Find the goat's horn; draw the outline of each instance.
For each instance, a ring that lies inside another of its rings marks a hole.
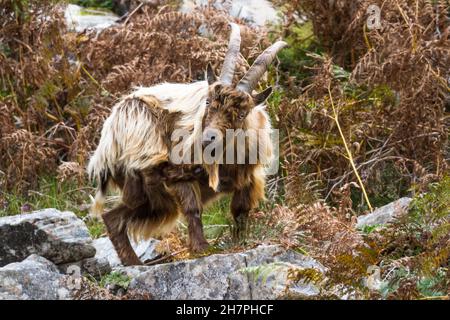
[[[283,41],[278,41],[272,45],[268,48],[260,55],[258,57],[238,84],[237,87],[238,90],[246,92],[251,93],[256,86],[258,82],[274,59],[277,53],[287,45],[287,43]]]
[[[226,85],[231,85],[233,80],[234,72],[240,50],[241,37],[240,34],[240,27],[234,23],[230,23],[231,33],[227,52],[224,61],[220,76],[220,82]]]

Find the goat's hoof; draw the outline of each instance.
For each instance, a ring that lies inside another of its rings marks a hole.
[[[138,258],[136,259],[130,258],[132,259],[121,259],[123,265],[126,266],[134,266],[143,265],[142,261],[139,259]]]
[[[245,244],[248,233],[249,228],[248,227],[248,221],[247,217],[243,216],[240,216],[235,218],[235,222],[233,226],[232,227],[232,241],[237,245],[241,245]]]
[[[232,233],[232,240],[235,245],[243,245],[246,243],[247,237],[247,231],[245,230],[239,230],[234,229]]]
[[[196,243],[192,243],[190,246],[190,251],[193,253],[202,253],[206,252],[209,248],[209,246],[208,242],[204,241]]]

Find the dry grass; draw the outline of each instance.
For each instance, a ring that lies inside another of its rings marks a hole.
[[[203,79],[206,66],[210,61],[217,70],[221,65],[227,46],[229,16],[208,8],[188,14],[179,14],[173,6],[145,6],[124,23],[105,30],[99,34],[88,32],[80,35],[66,31],[60,7],[39,1],[9,1],[3,0],[1,14],[10,18],[5,19],[0,27],[0,37],[2,44],[0,48],[1,109],[0,182],[7,190],[20,189],[23,193],[36,186],[39,176],[46,173],[54,173],[57,168],[61,178],[77,177],[80,182],[84,179],[82,170],[86,165],[90,153],[96,145],[102,124],[114,102],[135,85],[152,85],[163,81],[188,82]],[[242,26],[243,45],[242,56],[239,62],[237,76],[241,76],[248,66],[247,61],[260,52],[260,48],[266,39],[263,32]]]
[[[271,113],[276,126],[281,130],[282,174],[270,180],[270,196],[283,204],[252,213],[253,223],[245,246],[231,244],[222,214],[208,213],[211,224],[220,225],[219,232],[211,233],[212,251],[235,252],[264,243],[279,243],[315,257],[329,269],[330,284],[338,283],[364,297],[383,298],[427,299],[435,295],[448,296],[448,264],[449,258],[448,217],[441,217],[442,212],[448,212],[448,178],[443,178],[449,168],[449,109],[450,49],[449,2],[444,0],[347,0],[325,1],[301,0],[276,0],[286,8],[285,25],[273,34],[291,38],[290,54],[281,55],[280,71],[268,81],[283,85],[280,91],[274,94]],[[66,31],[60,9],[47,2],[0,0],[0,141],[0,189],[27,195],[44,174],[58,174],[58,181],[86,185],[84,169],[91,151],[95,148],[102,124],[114,102],[135,85],[148,86],[165,81],[188,82],[203,79],[205,67],[209,61],[218,71],[227,47],[229,15],[208,8],[188,14],[179,14],[172,5],[143,7],[121,24],[97,34],[91,33],[76,34]],[[429,190],[432,197],[416,200],[410,216],[393,224],[380,233],[365,234],[354,229],[356,216],[369,208],[368,202],[377,207],[406,194],[417,194]],[[268,35],[261,31],[242,26],[243,48],[236,74],[240,78],[253,59],[268,42]],[[182,231],[172,234],[162,243],[163,251],[182,252],[172,259],[196,258],[185,251],[186,238]],[[380,267],[387,290],[383,293],[372,292],[363,285],[371,265]],[[382,29],[367,30],[367,6],[378,4],[382,12]],[[295,16],[307,16],[314,32],[304,38],[294,38],[303,25],[297,24]],[[80,293],[79,299],[88,296],[113,298],[110,294],[87,283]],[[442,180],[441,187],[428,188],[429,182]],[[310,44],[314,52],[299,46],[298,42]],[[291,61],[301,55],[307,62]],[[368,200],[363,197],[363,188],[367,190]]]
[[[326,51],[321,55],[313,54],[309,56],[316,62],[312,69],[306,71],[312,76],[305,82],[301,93],[287,94],[280,104],[279,125],[284,132],[283,150],[286,161],[287,197],[290,204],[295,205],[303,196],[308,185],[315,184],[320,198],[333,199],[340,188],[351,183],[355,186],[351,193],[355,208],[363,210],[368,208],[355,172],[359,173],[375,206],[407,193],[413,185],[422,191],[431,181],[437,181],[448,169],[449,153],[448,149],[449,119],[445,105],[449,95],[450,46],[448,14],[449,6],[446,1],[434,2],[424,0],[410,1],[304,1],[291,3],[299,12],[307,15],[313,23],[314,33]],[[373,3],[380,5],[382,12],[382,29],[369,31],[366,27],[367,16],[366,8]],[[391,193],[382,200],[382,193]],[[340,120],[337,124],[334,110]],[[349,151],[345,147],[344,140],[348,143]],[[355,165],[353,169],[351,157]]]

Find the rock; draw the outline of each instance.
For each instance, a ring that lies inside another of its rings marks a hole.
[[[69,30],[73,30],[77,32],[81,32],[87,29],[93,29],[99,31],[114,25],[119,18],[118,16],[107,10],[101,9],[88,9],[77,5],[69,4],[66,8],[64,14],[67,26]]]
[[[109,263],[112,268],[122,266],[121,262],[109,238],[105,237],[103,238],[95,239],[93,242],[96,252],[95,258],[98,260],[102,259],[106,259]],[[132,245],[136,253],[141,260],[142,261],[151,260],[159,256],[159,254],[156,250],[156,246],[160,241],[153,239],[148,240],[139,242],[138,244],[131,242]]]
[[[318,262],[312,258],[291,250],[285,250],[278,246],[261,246],[255,250],[251,250],[244,253],[246,268],[245,274],[249,283],[250,290],[248,296],[244,297],[237,295],[233,296],[234,291],[229,291],[229,296],[226,298],[237,299],[252,299],[261,300],[287,298],[296,299],[311,299],[317,297],[321,292],[321,288],[319,284],[301,280],[290,282],[288,278],[290,272],[299,272],[307,270],[311,274],[320,278],[320,280],[324,280],[325,268]],[[244,282],[240,277],[243,272],[239,272],[231,281],[238,281],[237,284]]]
[[[112,269],[109,262],[106,258],[102,258],[92,257],[93,258],[88,258],[77,262],[60,265],[58,265],[58,269],[65,274],[71,275],[75,272],[79,275],[87,276],[88,275],[98,279],[104,275],[110,273]]]
[[[0,300],[54,300],[69,299],[72,297],[69,278],[59,273],[56,265],[44,258],[36,255],[32,255],[22,262],[12,263],[0,268]]]
[[[280,22],[280,18],[273,6],[269,1],[263,0],[234,0],[225,2],[221,0],[220,1],[212,1],[212,5],[215,9],[227,11],[231,16],[247,21],[249,24],[257,26],[264,26],[268,23],[276,23]],[[199,7],[204,7],[210,5],[210,1],[206,0],[184,0],[181,9],[182,12],[190,12]]]
[[[304,271],[312,272],[322,276],[325,270],[323,266],[313,259],[293,251],[286,250],[278,246],[261,246],[257,248],[242,253],[228,254],[218,254],[198,259],[150,266],[121,267],[116,270],[132,278],[128,289],[145,291],[151,293],[154,299],[264,299],[297,298],[313,298],[317,297],[321,289],[319,284],[309,283],[302,280],[291,283],[287,278],[289,270]]]
[[[32,254],[37,254],[44,257],[56,264],[70,263],[92,257],[96,254],[86,225],[72,212],[62,212],[55,209],[47,209],[26,214],[4,217],[0,218],[0,267],[13,262],[21,261]]]
[[[392,221],[403,214],[407,213],[407,210],[412,200],[413,199],[405,197],[398,200],[380,208],[366,215],[358,217],[356,228],[361,229],[368,226],[373,226],[384,225]]]

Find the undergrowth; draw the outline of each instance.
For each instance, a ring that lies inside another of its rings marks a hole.
[[[337,284],[356,297],[395,299],[425,299],[448,298],[449,292],[449,144],[449,124],[450,34],[448,1],[368,0],[348,1],[274,0],[283,10],[283,23],[268,30],[257,29],[208,6],[188,14],[177,13],[175,5],[144,6],[129,19],[101,32],[74,33],[67,31],[59,1],[0,0],[0,171],[0,216],[12,215],[50,207],[73,211],[86,222],[93,237],[105,235],[104,225],[86,214],[93,190],[85,175],[86,164],[98,141],[100,129],[114,102],[136,85],[150,86],[162,82],[189,82],[202,79],[208,62],[217,70],[222,64],[228,41],[228,20],[242,24],[242,54],[238,62],[236,78],[241,77],[261,50],[276,39],[284,38],[290,46],[279,53],[277,64],[269,70],[266,83],[277,87],[267,105],[274,126],[280,130],[280,172],[268,180],[267,202],[252,214],[246,242],[238,244],[231,242],[229,198],[214,204],[203,213],[204,230],[214,252],[238,251],[264,243],[278,243],[318,259],[327,267],[330,287]],[[415,197],[409,214],[390,224],[358,231],[354,227],[357,216],[403,196]],[[179,231],[167,237],[171,250],[182,252],[176,259],[185,259],[186,225],[181,222]],[[366,29],[367,6],[378,4],[382,10],[382,29]],[[117,1],[79,0],[73,2],[86,6],[113,8]],[[375,266],[380,274],[369,273]],[[94,290],[86,283],[85,292]]]

